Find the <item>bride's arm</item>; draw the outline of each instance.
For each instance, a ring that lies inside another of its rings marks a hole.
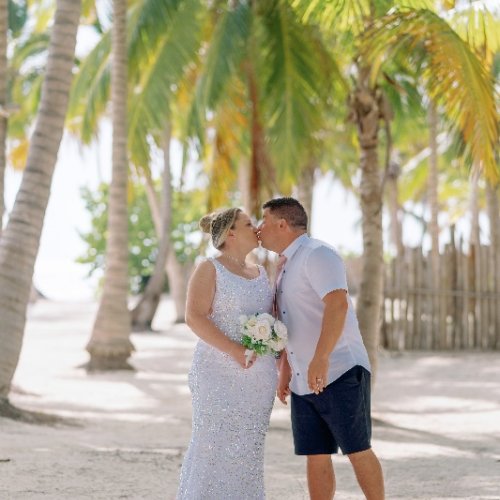
[[[228,354],[232,357],[244,368],[246,363],[245,356],[245,346],[233,341],[222,332],[209,318],[215,293],[216,273],[214,266],[210,261],[204,261],[197,266],[189,282],[187,294],[186,311],[186,323],[199,338],[216,348]]]

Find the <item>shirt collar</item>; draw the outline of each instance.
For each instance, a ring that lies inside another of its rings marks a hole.
[[[301,245],[305,243],[305,241],[309,239],[309,236],[305,233],[304,233],[289,244],[289,246],[283,251],[281,255],[284,255],[287,259],[287,260],[291,258]]]

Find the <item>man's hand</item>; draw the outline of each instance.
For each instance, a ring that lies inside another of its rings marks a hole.
[[[323,391],[327,384],[328,375],[329,363],[328,357],[322,357],[314,356],[309,366],[308,371],[308,386],[316,395]]]
[[[284,405],[287,405],[286,397],[290,396],[291,391],[290,390],[289,385],[291,378],[290,374],[289,376],[283,375],[283,371],[280,371],[278,381],[277,392],[277,396]]]
[[[281,357],[279,361],[279,369],[277,391],[277,396],[283,404],[287,405],[286,397],[288,397],[291,393],[289,386],[291,379],[291,368],[288,362],[286,352],[283,352]]]

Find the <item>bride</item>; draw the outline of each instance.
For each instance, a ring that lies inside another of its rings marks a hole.
[[[210,233],[214,247],[222,253],[219,257],[205,260],[198,265],[189,283],[186,308],[186,322],[200,339],[195,349],[189,380],[193,407],[192,437],[181,470],[177,500],[226,499],[261,500],[265,498],[263,473],[264,469],[264,443],[274,399],[277,382],[276,366],[272,355],[254,357],[246,364],[244,347],[241,343],[239,316],[272,311],[272,295],[265,268],[246,262],[246,255],[258,246],[257,232],[248,215],[236,207],[203,217],[199,224],[203,231]]]

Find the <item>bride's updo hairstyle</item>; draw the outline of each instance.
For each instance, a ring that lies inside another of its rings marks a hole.
[[[211,235],[213,246],[217,249],[221,249],[224,245],[229,230],[233,228],[238,216],[243,211],[239,208],[231,208],[218,211],[205,215],[199,222],[199,226],[202,231]]]

